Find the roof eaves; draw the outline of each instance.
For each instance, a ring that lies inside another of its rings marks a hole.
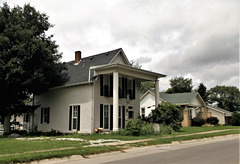
[[[121,56],[122,55],[124,59],[128,66],[129,65],[130,67],[130,63],[124,52],[122,48],[119,48],[119,50],[111,60],[109,63],[109,64],[113,62],[111,61],[115,61],[114,60],[121,52]]]
[[[89,81],[87,82],[83,82],[70,84],[59,86],[51,88],[49,89],[52,90],[62,88],[72,87],[82,85],[93,84],[93,81]]]
[[[208,106],[207,107],[211,109],[219,112],[224,114],[228,114],[231,115],[232,113],[233,112],[227,111],[226,112],[214,107]]]

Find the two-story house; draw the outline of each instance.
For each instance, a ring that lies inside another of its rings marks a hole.
[[[115,131],[120,128],[124,128],[128,119],[136,119],[140,114],[140,109],[139,90],[141,86],[141,82],[148,81],[154,81],[156,93],[159,93],[159,83],[158,79],[166,76],[166,75],[132,67],[125,54],[121,48],[114,50],[83,58],[80,51],[75,51],[75,60],[70,62],[66,63],[68,68],[66,72],[69,78],[67,82],[64,85],[52,88],[46,93],[35,97],[35,104],[40,104],[41,106],[34,112],[33,123],[37,130],[45,132],[52,129],[67,133],[78,131],[80,133],[93,133],[95,128],[102,128],[106,131]],[[159,94],[156,94],[155,99],[155,104],[159,104]]]

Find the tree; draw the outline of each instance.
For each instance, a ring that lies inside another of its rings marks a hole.
[[[165,92],[168,93],[176,93],[191,92],[193,87],[192,83],[192,79],[186,78],[186,79],[183,77],[172,77],[174,78],[170,79],[170,84],[171,88],[170,88]]]
[[[142,87],[140,90],[141,94],[143,94],[149,90],[155,89],[155,83],[152,81],[145,81],[147,82],[143,82],[141,83]],[[142,65],[141,65],[137,62],[136,62],[133,60],[130,61],[131,66],[136,68],[141,69]]]
[[[141,83],[142,87],[140,90],[141,93],[143,94],[149,90],[153,90],[154,89],[155,91],[155,83],[152,81],[146,81],[148,82],[143,82]]]
[[[198,87],[197,91],[201,96],[204,102],[207,102],[208,100],[208,95],[206,85],[205,87],[203,83],[200,83]]]
[[[235,111],[240,111],[240,92],[238,88],[237,87],[229,86],[215,86],[215,87],[210,89],[208,93],[209,95],[209,102],[212,103],[217,103],[218,107],[221,108],[234,112]]]
[[[11,9],[5,2],[1,8],[0,6],[0,87],[0,115],[5,118],[4,127],[5,132],[9,131],[10,116],[14,114],[19,114],[36,109],[36,106],[30,106],[25,104],[25,100],[29,98],[32,95],[37,95],[48,91],[48,89],[62,83],[66,80],[66,75],[62,75],[62,71],[66,68],[60,61],[61,55],[58,51],[58,46],[52,39],[53,35],[47,36],[45,32],[50,28],[54,26],[48,22],[48,16],[35,10],[36,9],[28,4],[23,7],[16,6]]]
[[[179,131],[181,127],[181,122],[183,119],[183,117],[179,108],[175,105],[168,102],[163,102],[154,110],[152,110],[152,112],[147,120],[151,120],[152,122],[164,125],[168,125],[172,127],[174,131]]]
[[[141,65],[137,62],[133,60],[131,60],[130,63],[131,66],[136,68],[141,69],[142,65]]]
[[[231,121],[230,119],[230,124],[234,126],[240,126],[240,113],[236,112],[233,112],[232,117]]]

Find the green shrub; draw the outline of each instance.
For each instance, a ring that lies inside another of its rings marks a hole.
[[[143,126],[141,128],[140,135],[142,135],[146,136],[147,135],[151,135],[155,134],[155,132],[154,127],[152,123],[144,122]]]
[[[160,106],[159,104],[159,107],[152,111],[152,112],[148,118],[146,120],[150,121],[151,122],[166,125],[171,126],[173,130],[178,131],[180,130],[181,126],[181,122],[183,119],[180,109],[175,105],[168,102],[162,102]]]
[[[195,126],[201,126],[205,124],[205,120],[201,118],[197,117],[195,117],[192,121],[192,125]]]
[[[213,125],[217,125],[219,123],[219,119],[216,117],[212,117],[214,116],[207,118],[207,123],[209,123]]]
[[[162,125],[159,125],[160,134],[163,135],[170,134],[174,131],[173,130],[171,126]]]
[[[134,119],[136,120],[130,119],[127,124],[125,129],[119,129],[117,133],[117,134],[122,135],[138,136],[143,135],[151,135],[155,134],[154,128],[152,123],[149,123],[144,121],[140,119]]]
[[[230,124],[236,126],[240,126],[240,113],[236,112],[233,112],[232,117],[231,121],[230,119]]]

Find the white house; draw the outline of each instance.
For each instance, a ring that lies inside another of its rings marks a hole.
[[[170,102],[173,104],[179,105],[181,110],[182,110],[183,117],[184,119],[182,123],[182,126],[191,126],[191,119],[195,118],[198,112],[199,114],[200,112],[201,117],[206,118],[207,116],[206,104],[204,102],[198,92],[191,92],[181,93],[169,94],[161,92],[159,93],[158,91],[159,98],[159,102]],[[149,115],[151,111],[155,109],[155,104],[154,99],[156,94],[150,91],[147,91],[140,99],[140,115],[145,117]]]
[[[127,120],[131,118],[135,119],[140,115],[139,111],[140,105],[139,95],[140,83],[146,81],[154,81],[156,93],[159,93],[159,83],[158,79],[166,76],[166,75],[136,68],[131,66],[122,48],[83,58],[80,56],[82,55],[80,51],[75,51],[75,60],[67,63],[68,69],[66,72],[70,78],[68,80],[64,85],[52,88],[46,93],[35,97],[34,103],[42,105],[34,113],[34,120],[33,124],[36,129],[44,132],[52,130],[50,129],[58,130],[65,133],[77,132],[82,133],[93,133],[95,128],[103,128],[104,131],[117,130],[120,128],[124,128]],[[156,94],[154,104],[159,104],[159,94]]]

